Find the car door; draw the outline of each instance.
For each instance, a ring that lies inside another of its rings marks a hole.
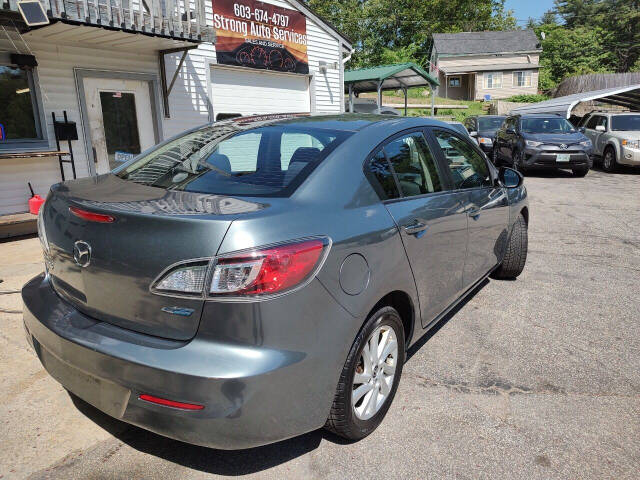
[[[592,115],[587,121],[584,128],[585,128],[584,134],[589,138],[594,146],[594,153],[598,154],[596,143],[597,137],[599,132],[596,131],[595,128],[598,123],[600,116],[598,115]]]
[[[467,220],[462,196],[451,191],[445,174],[431,152],[422,130],[416,130],[393,137],[372,157],[368,167],[370,174],[376,178],[386,200],[385,205],[398,227],[412,270],[418,292],[423,325],[425,327],[453,302],[461,293],[467,238]]]
[[[599,117],[596,127],[600,126],[605,130],[601,131],[595,130],[594,133],[594,138],[592,139],[592,143],[594,146],[595,151],[594,153],[598,155],[602,155],[607,141],[606,133],[608,129],[608,117],[603,115]]]
[[[437,145],[437,153],[446,165],[455,195],[464,196],[465,210],[468,217],[468,240],[465,263],[463,271],[463,289],[469,288],[488,273],[502,259],[507,240],[509,219],[509,204],[505,189],[499,186],[494,172],[486,158],[475,146],[461,136],[449,130],[434,128],[430,131]]]

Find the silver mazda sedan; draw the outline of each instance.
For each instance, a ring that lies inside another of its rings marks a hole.
[[[408,348],[488,276],[513,279],[523,271],[527,252],[528,203],[520,174],[507,168],[496,170],[474,143],[446,124],[430,119],[347,115],[332,116],[282,115],[234,119],[199,128],[164,142],[106,175],[55,184],[41,210],[38,224],[47,271],[28,282],[22,290],[26,335],[46,370],[69,391],[113,417],[175,439],[223,449],[238,449],[270,443],[323,427],[352,440],[367,436],[380,424],[396,394]]]

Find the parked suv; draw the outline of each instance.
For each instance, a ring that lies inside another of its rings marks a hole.
[[[602,167],[606,172],[613,172],[620,165],[640,167],[640,113],[633,113],[593,112],[583,118],[580,129],[592,142],[595,155],[601,157]]]
[[[536,168],[571,169],[576,176],[584,177],[592,166],[592,161],[591,157],[593,149],[591,141],[564,118],[558,115],[546,114],[510,115],[497,132],[493,147],[492,154],[493,161],[497,165],[504,161],[522,172]]]
[[[480,147],[485,153],[490,154],[493,149],[493,140],[497,131],[502,125],[507,116],[492,115],[471,116],[465,119],[464,124],[468,131],[470,136],[474,138]]]

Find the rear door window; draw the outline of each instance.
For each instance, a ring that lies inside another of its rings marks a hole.
[[[442,191],[442,184],[436,168],[434,160],[429,150],[422,132],[415,132],[392,141],[383,148],[395,172],[403,196],[407,197]]]
[[[173,190],[225,195],[268,196],[289,196],[322,160],[352,133],[347,132],[303,127],[295,125],[248,126],[231,122],[225,122],[203,128],[187,134],[159,147],[145,156],[136,159],[116,172],[119,177],[141,184]]]
[[[446,163],[449,168],[455,189],[462,189],[484,187],[489,187],[493,185],[493,182],[489,168],[483,156],[469,143],[451,132],[443,130],[434,130],[433,133],[443,154]]]

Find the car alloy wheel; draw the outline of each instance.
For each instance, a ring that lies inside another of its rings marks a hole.
[[[604,153],[602,163],[602,167],[605,171],[610,172],[614,170],[616,165],[615,154],[612,148],[607,148]]]
[[[517,170],[518,171],[523,172],[522,160],[522,156],[521,152],[517,151],[515,152],[514,152],[512,156],[513,168]]]
[[[353,382],[352,401],[352,406],[355,416],[361,420],[367,420],[373,417],[381,408],[389,397],[394,380],[398,358],[398,343],[396,335],[392,327],[387,325],[382,325],[371,334],[364,346],[357,364]]]

